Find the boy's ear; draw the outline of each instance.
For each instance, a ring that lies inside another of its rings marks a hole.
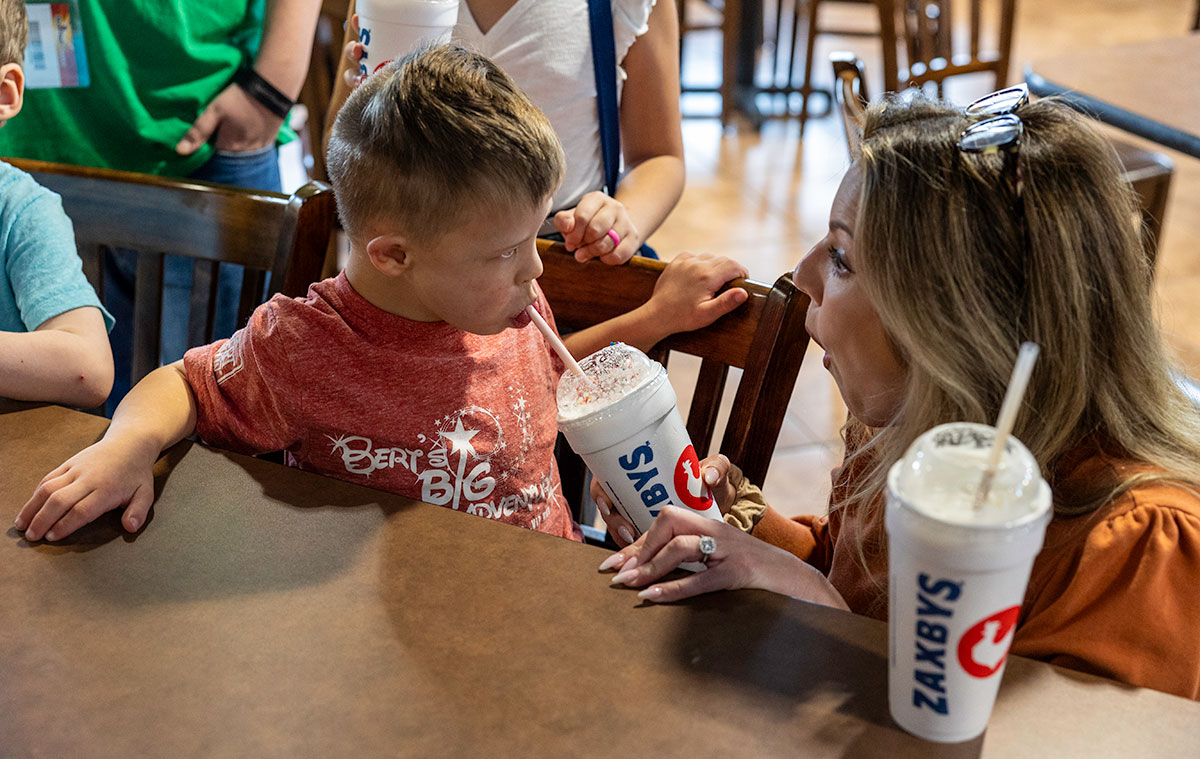
[[[400,235],[381,235],[370,240],[366,247],[366,252],[373,266],[381,273],[387,276],[398,276],[411,267],[411,259],[406,241]]]
[[[0,67],[0,126],[18,114],[23,104],[24,79],[23,70],[20,64],[14,63],[8,63]]]

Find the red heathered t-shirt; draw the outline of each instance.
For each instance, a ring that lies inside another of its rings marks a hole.
[[[284,449],[292,466],[577,541],[581,536],[564,500],[553,452],[556,435],[555,387],[563,366],[533,326],[488,336],[469,334],[444,322],[418,323],[380,310],[357,293],[343,274],[312,285],[306,299],[276,296],[255,311],[247,327],[227,339],[188,351],[183,360],[188,380],[197,400],[197,433],[204,441],[233,451],[253,454]],[[553,325],[553,316],[539,290],[539,307]]]

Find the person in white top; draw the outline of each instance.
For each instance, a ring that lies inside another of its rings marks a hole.
[[[625,263],[661,224],[679,200],[685,179],[679,103],[678,21],[675,0],[612,0],[623,172],[615,198],[606,195],[587,0],[462,0],[452,40],[487,56],[503,68],[547,115],[566,151],[567,169],[563,185],[553,198],[553,213],[543,227],[542,234],[561,233],[566,246],[580,261],[595,258],[610,264]],[[357,62],[363,52],[358,40],[354,0],[348,9],[347,41],[330,113],[334,113],[359,80]]]

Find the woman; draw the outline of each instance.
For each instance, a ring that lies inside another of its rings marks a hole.
[[[1136,207],[1131,190],[1121,182],[1113,150],[1087,120],[1055,101],[1034,102],[997,93],[1009,113],[967,130],[984,119],[921,98],[887,101],[868,110],[861,148],[833,203],[828,234],[795,268],[794,282],[812,298],[805,326],[820,346],[849,411],[845,461],[835,473],[828,517],[788,520],[766,506],[759,492],[720,456],[707,460],[705,473],[730,524],[707,521],[669,508],[646,535],[601,565],[619,570],[613,581],[642,589],[641,597],[662,603],[721,588],[759,587],[885,619],[887,562],[883,514],[885,473],[919,434],[945,421],[994,423],[1020,342],[1031,339],[1043,349],[1013,433],[1033,452],[1053,490],[1055,514],[1033,569],[1012,652],[1197,699],[1200,693],[1200,416],[1176,386],[1152,315],[1150,269],[1132,223]],[[708,554],[709,571],[652,585],[672,568]]]

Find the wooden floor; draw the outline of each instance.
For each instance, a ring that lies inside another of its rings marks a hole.
[[[758,135],[745,124],[725,131],[713,118],[689,118],[683,123],[689,183],[679,206],[650,242],[667,258],[680,250],[722,253],[744,261],[754,278],[769,281],[792,267],[825,230],[830,202],[848,160],[837,117],[810,120],[801,141],[796,120],[769,121]],[[1195,0],[1028,0],[1019,4],[1012,78],[1017,78],[1030,58],[1093,46],[1179,35],[1190,27]],[[811,350],[793,397],[765,489],[769,502],[787,513],[823,512],[829,489],[829,469],[841,460],[838,433],[845,414],[832,380],[820,365],[820,353]],[[1184,368],[1194,377],[1200,376],[1200,207],[1200,160],[1171,152],[1176,169],[1160,250],[1157,293],[1163,327]],[[685,40],[685,82],[716,82],[719,40],[714,32],[694,32]],[[880,49],[874,39],[827,37],[818,41],[818,62],[837,49],[852,50],[864,58],[873,92],[879,92]],[[982,80],[951,89],[947,96],[964,103],[991,90],[990,81]],[[871,28],[872,16],[830,5],[846,24]],[[685,112],[713,111],[715,96],[685,98]],[[684,397],[689,365],[673,361],[671,370]],[[819,82],[830,82],[827,63],[813,66]],[[1147,87],[1169,86],[1169,72],[1164,72],[1164,83],[1147,82]],[[695,4],[696,17],[707,9]]]

